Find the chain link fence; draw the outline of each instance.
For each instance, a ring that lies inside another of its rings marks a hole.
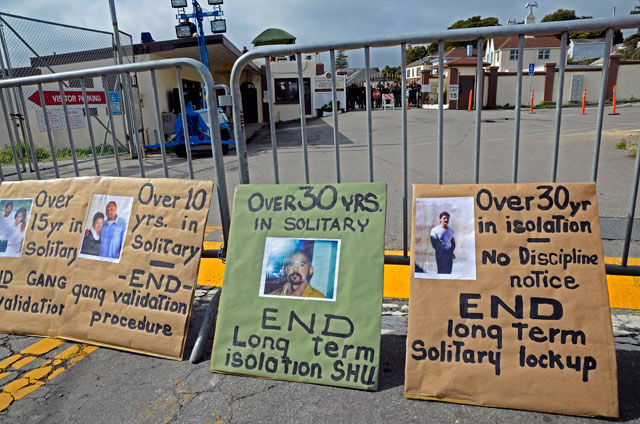
[[[114,155],[113,132],[118,150],[122,154],[131,154],[131,141],[136,125],[130,118],[139,110],[139,96],[131,96],[127,86],[127,79],[119,76],[68,81],[60,84],[44,84],[39,87],[6,90],[5,97],[11,122],[0,122],[0,163],[5,164],[14,162],[8,131],[15,135],[17,155],[24,171],[28,165],[32,169],[32,161],[37,160],[42,168],[55,163],[60,166],[71,164],[73,158],[91,160],[93,155],[90,140],[91,130],[97,142],[96,155],[103,157]],[[50,22],[0,12],[1,78],[18,78],[88,68],[118,64],[112,33],[103,31]],[[122,64],[134,63],[132,35],[120,32]],[[107,104],[111,104],[113,123],[108,118]],[[89,107],[85,108],[83,97],[83,88],[87,96]],[[26,142],[30,137],[33,141],[33,152]],[[61,88],[65,94],[64,98],[60,94]]]

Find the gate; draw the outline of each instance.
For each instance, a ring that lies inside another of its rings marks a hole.
[[[68,82],[42,84],[42,98],[36,86],[23,91],[15,89],[8,90],[7,105],[10,118],[9,124],[17,140],[17,153],[25,173],[27,165],[32,173],[36,162],[42,168],[72,166],[75,160],[92,160],[93,152],[89,143],[90,130],[96,138],[96,154],[100,157],[113,157],[115,150],[122,154],[132,154],[131,146],[134,132],[132,128],[143,128],[139,121],[133,123],[130,117],[139,115],[139,95],[131,95],[127,84],[117,75],[109,75],[106,82],[109,94],[114,102],[113,124],[102,107],[92,107],[86,112],[79,103],[85,90],[93,106],[105,106],[106,100],[101,90],[95,90],[102,85],[98,79],[73,80]],[[50,22],[0,12],[1,78],[16,78],[62,72],[82,66],[98,67],[118,63],[112,33]],[[134,63],[132,39],[130,35],[120,32],[122,42],[120,54],[123,63]],[[0,160],[5,164],[12,162],[7,135],[0,132]],[[88,112],[94,122],[94,128],[90,129],[84,120]],[[55,99],[60,97],[61,86],[66,94],[66,105]],[[33,140],[33,150],[27,141],[28,137]],[[116,141],[115,147],[111,142],[112,133]]]
[[[475,114],[475,137],[473,161],[467,165],[473,169],[473,180],[468,183],[479,183],[481,165],[480,158],[484,79],[483,72],[483,53],[484,41],[493,38],[514,36],[518,38],[518,69],[523,70],[522,60],[525,36],[559,34],[561,42],[555,114],[555,127],[553,147],[550,163],[551,173],[548,181],[557,182],[558,159],[563,103],[563,95],[568,33],[606,30],[606,37],[595,134],[594,149],[591,168],[591,182],[597,182],[606,89],[612,40],[614,29],[635,28],[640,27],[640,15],[626,17],[595,19],[493,27],[474,28],[427,33],[388,36],[371,39],[346,40],[342,42],[279,46],[264,46],[246,53],[237,60],[232,71],[231,84],[234,120],[238,121],[242,113],[240,78],[246,64],[255,59],[264,59],[266,68],[274,182],[279,183],[277,136],[275,129],[273,110],[274,94],[269,56],[296,56],[299,93],[301,141],[304,166],[304,183],[310,184],[310,170],[304,100],[307,88],[303,87],[301,64],[303,54],[330,52],[331,72],[335,76],[335,51],[361,49],[364,55],[366,88],[368,93],[372,92],[371,79],[370,52],[372,48],[398,46],[402,74],[401,105],[407,104],[406,57],[406,45],[434,43],[438,44],[438,63],[443,65],[444,41],[475,41],[478,53],[474,88]],[[401,116],[402,138],[402,211],[402,255],[385,255],[385,264],[409,264],[409,184],[407,160],[407,110],[403,106]],[[640,172],[640,154],[636,160],[629,202],[629,210],[621,265],[606,264],[608,274],[623,274],[640,275],[640,266],[627,266]],[[514,101],[513,159],[511,166],[511,179],[503,182],[518,182],[518,168],[520,152],[520,138],[522,78],[523,72],[518,72]],[[443,86],[443,72],[438,72],[437,148],[430,152],[437,160],[437,179],[433,183],[444,184],[443,151],[444,147]],[[250,183],[249,166],[245,135],[241,126],[235,126],[235,135],[241,183]],[[374,181],[372,114],[371,96],[367,95],[368,178],[364,169],[362,180]],[[333,108],[333,139],[335,182],[341,182],[341,175],[338,113]],[[332,102],[336,103],[336,85],[333,79],[332,90]],[[329,164],[322,162],[323,168]]]

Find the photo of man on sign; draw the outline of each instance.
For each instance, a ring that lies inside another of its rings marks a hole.
[[[0,199],[0,257],[21,257],[24,246],[24,241],[27,230],[33,202],[33,199]]]
[[[119,263],[134,199],[130,197],[99,195],[94,195],[85,224],[79,257],[84,258]]]
[[[416,198],[416,241],[414,249],[415,263],[414,271],[416,278],[441,279],[476,279],[474,216],[474,201],[472,197],[460,197],[456,198]]]
[[[451,274],[453,265],[455,245],[454,230],[449,226],[450,214],[444,210],[439,216],[440,224],[434,227],[431,231],[430,235],[431,243],[435,251],[438,274]]]
[[[293,298],[302,298],[316,300],[334,300],[337,287],[338,263],[340,240],[298,239],[268,237],[265,246],[265,251],[261,281],[260,296],[267,296]]]

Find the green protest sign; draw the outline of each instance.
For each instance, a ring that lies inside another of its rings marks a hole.
[[[241,185],[236,189],[223,289],[211,364],[212,371],[372,390],[377,389],[381,318],[386,198],[386,185],[381,183],[366,184],[300,185]]]

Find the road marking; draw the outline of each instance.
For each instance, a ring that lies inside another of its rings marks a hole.
[[[640,277],[612,275],[607,276],[610,305],[612,308],[635,309],[640,309]],[[621,265],[621,258],[605,258],[605,263]],[[640,258],[630,258],[627,265],[640,265]]]
[[[607,281],[610,303],[610,307],[626,309],[640,309],[640,277],[607,275]],[[403,265],[384,265],[384,277],[383,296],[397,298],[409,298],[410,267]],[[222,287],[225,265],[218,259],[201,259],[198,281],[199,285]],[[220,247],[221,242],[204,241],[204,249],[216,249]],[[606,258],[604,263],[613,264],[620,264],[621,258]],[[402,255],[403,251],[389,250],[384,253],[390,255]],[[629,265],[640,265],[640,258],[635,259],[629,259]]]
[[[99,348],[98,347],[84,344],[75,344],[55,356],[54,360],[47,360],[42,365],[23,374],[5,385],[0,394],[0,411],[7,409],[14,401],[18,401],[46,384],[46,380],[51,380]],[[8,368],[12,370],[18,370],[31,362],[61,346],[65,341],[60,339],[44,338],[25,348],[19,353],[0,361],[0,370],[4,371]],[[16,373],[14,372],[5,372],[0,374],[0,380]]]
[[[41,355],[45,354],[55,349],[64,343],[64,340],[58,339],[49,338],[45,338],[40,340],[32,345],[26,348],[21,351],[22,354]]]
[[[142,424],[167,423],[173,420],[182,407],[183,407],[192,400],[193,396],[188,390],[186,382],[182,379],[178,379],[173,381],[173,386],[160,395],[157,399],[150,403],[146,408],[139,412],[134,421],[137,424]]]

